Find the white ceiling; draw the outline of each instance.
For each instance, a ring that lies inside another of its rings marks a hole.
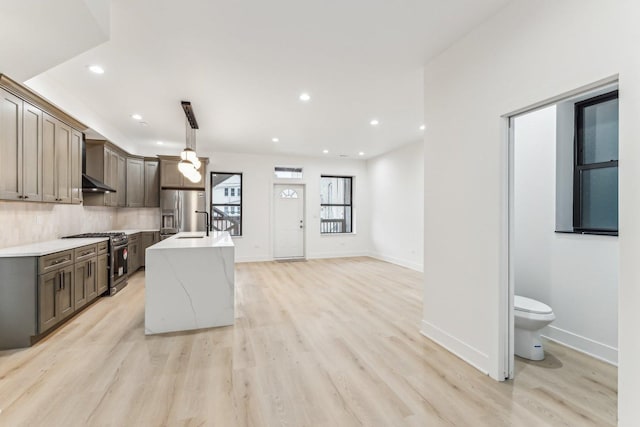
[[[109,39],[109,0],[0,0],[0,73],[5,73],[15,80],[24,81],[45,71]]]
[[[140,154],[175,153],[184,143],[184,116],[179,101],[191,100],[200,128],[197,135],[198,151],[217,151],[322,155],[322,149],[329,149],[330,156],[344,154],[354,157],[362,150],[368,158],[407,143],[420,140],[423,111],[422,64],[506,4],[508,0],[321,0],[188,0],[112,0],[110,40],[55,67],[27,83],[109,139]],[[107,71],[101,76],[88,72],[87,65],[100,64]],[[148,125],[143,127],[129,116],[139,112]],[[304,90],[313,96],[306,105],[297,99]],[[381,121],[377,128],[368,123],[373,117]]]

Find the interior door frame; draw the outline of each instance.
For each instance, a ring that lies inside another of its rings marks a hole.
[[[514,253],[515,234],[514,187],[514,151],[515,135],[513,123],[515,118],[558,103],[581,94],[614,84],[619,84],[619,75],[616,74],[556,96],[516,110],[501,116],[503,141],[502,145],[503,151],[502,162],[507,166],[503,168],[503,182],[502,189],[504,204],[503,202],[502,240],[499,306],[499,356],[498,360],[499,372],[503,373],[504,379],[514,379],[515,356],[514,351],[514,310],[515,276],[514,268],[515,264]]]
[[[296,259],[307,259],[307,232],[308,228],[307,217],[307,187],[306,183],[294,182],[296,183],[280,182],[273,182],[271,189],[271,196],[270,200],[271,206],[271,233],[272,237],[271,242],[271,259],[275,260]],[[278,186],[289,186],[302,188],[303,192],[302,214],[303,216],[303,245],[302,257],[284,258],[275,258],[276,232],[276,224],[275,205],[276,187]]]

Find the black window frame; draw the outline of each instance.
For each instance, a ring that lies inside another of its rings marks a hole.
[[[212,171],[210,174],[210,203],[211,215],[210,228],[213,232],[214,214],[214,207],[240,207],[239,216],[240,216],[239,220],[240,230],[238,234],[229,234],[233,237],[239,237],[243,236],[244,229],[243,224],[244,211],[243,206],[243,199],[241,190],[243,186],[243,172],[232,172]],[[214,203],[214,174],[229,175],[240,175],[240,191],[237,192],[240,199],[240,203]]]
[[[353,234],[353,205],[354,201],[353,184],[353,176],[327,175],[321,175],[320,179],[325,178],[334,178],[349,179],[349,185],[350,203],[346,204],[346,203],[341,204],[333,203],[329,204],[323,203],[320,204],[321,208],[324,207],[344,207],[346,212],[346,207],[349,207],[349,223],[351,226],[351,231],[340,231],[336,232],[328,231],[322,231],[322,217],[320,214],[320,234],[328,235],[337,234]]]
[[[591,163],[584,163],[583,159],[584,145],[584,108],[619,98],[618,89],[610,92],[575,103],[575,127],[574,150],[573,202],[573,229],[575,233],[609,235],[618,236],[618,229],[611,229],[582,227],[582,195],[581,172],[585,170],[608,168],[618,168],[619,159],[601,162]]]

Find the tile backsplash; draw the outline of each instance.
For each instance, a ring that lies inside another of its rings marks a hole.
[[[114,229],[160,229],[160,208],[125,208],[117,210],[116,222],[114,225]]]
[[[73,205],[0,201],[0,248],[15,246],[56,239],[68,235],[89,232],[104,231],[114,229],[130,229],[134,228],[149,229],[159,228],[160,217],[158,208],[122,209],[107,207],[87,207],[80,205]]]

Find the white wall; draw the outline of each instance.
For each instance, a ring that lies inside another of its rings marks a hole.
[[[355,256],[367,255],[370,247],[369,232],[370,228],[369,197],[366,162],[362,160],[339,159],[334,157],[321,158],[305,157],[295,157],[284,155],[263,155],[224,153],[216,152],[208,153],[204,151],[198,155],[211,158],[207,171],[226,172],[243,172],[243,236],[234,238],[236,249],[236,262],[271,260],[273,251],[272,209],[273,187],[274,183],[290,182],[306,184],[305,202],[306,208],[306,254],[308,258]],[[319,181],[322,174],[334,175],[353,176],[354,221],[355,233],[344,235],[320,235],[320,185]],[[300,166],[304,168],[304,176],[302,180],[276,180],[273,173],[274,166]]]
[[[425,287],[423,333],[436,339],[496,379],[503,377],[499,329],[506,280],[507,241],[507,138],[502,115],[617,74],[620,80],[620,165],[619,376],[619,421],[622,426],[634,425],[640,417],[640,341],[637,328],[640,323],[640,262],[640,193],[637,189],[640,181],[640,119],[640,57],[638,53],[640,2],[629,0],[606,1],[596,0],[516,0],[425,66]]]
[[[515,293],[539,300],[551,306],[557,319],[543,331],[545,336],[612,363],[617,363],[618,285],[618,238],[614,236],[577,235],[556,233],[556,107],[552,106],[515,118],[514,158],[515,270]]]
[[[371,199],[371,256],[397,264],[423,272],[424,204],[424,142],[410,144],[367,161]]]

